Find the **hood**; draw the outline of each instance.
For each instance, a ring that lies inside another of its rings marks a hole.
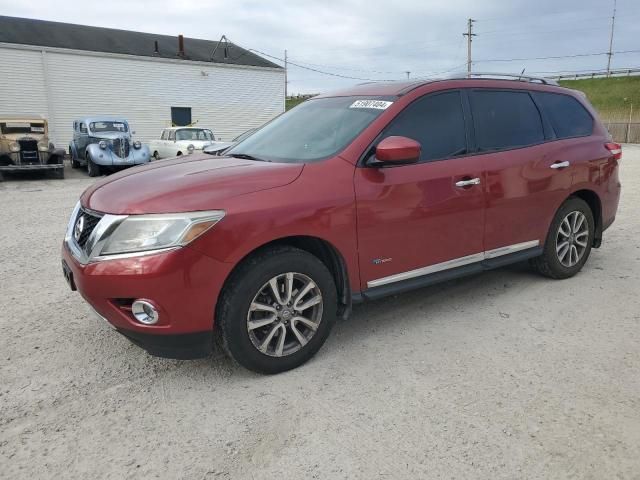
[[[107,177],[88,188],[81,197],[82,205],[95,211],[116,214],[171,213],[220,209],[228,199],[253,192],[284,186],[294,181],[302,171],[305,165],[262,162],[226,157],[215,157],[205,154],[193,154],[186,157],[157,161],[147,165],[128,169]]]
[[[112,140],[120,138],[129,138],[129,132],[91,132],[91,137],[97,139]]]
[[[27,140],[31,140],[42,141],[43,139],[48,141],[48,137],[44,134],[40,133],[17,133],[13,134],[4,134],[0,136],[0,139],[5,140],[12,141]]]

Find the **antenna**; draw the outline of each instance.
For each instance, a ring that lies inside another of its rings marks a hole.
[[[228,59],[229,47],[230,42],[228,40],[226,36],[227,35],[222,35],[220,39],[217,43],[215,48],[212,53],[210,59],[210,61],[215,61],[215,55],[217,51],[221,44],[223,44],[224,58],[226,60]]]

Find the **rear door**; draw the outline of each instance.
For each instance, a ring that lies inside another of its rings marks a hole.
[[[478,156],[486,167],[486,185],[487,203],[484,242],[487,258],[495,257],[539,247],[544,242],[551,218],[566,196],[571,184],[571,168],[567,167],[557,155],[553,155],[549,142],[553,139],[553,133],[547,119],[543,116],[531,93],[527,91],[515,90],[473,89],[469,93]]]
[[[386,286],[474,263],[482,260],[484,219],[484,205],[483,186],[484,170],[481,157],[466,156],[469,149],[467,104],[463,93],[457,90],[429,94],[417,99],[398,115],[377,139],[376,143],[389,136],[405,136],[417,141],[423,146],[420,163],[380,168],[364,166],[356,169],[354,180],[357,206],[358,242],[362,289]]]

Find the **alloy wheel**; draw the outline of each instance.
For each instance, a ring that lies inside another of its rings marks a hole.
[[[584,255],[587,248],[589,237],[589,225],[586,217],[581,211],[573,211],[566,215],[559,226],[556,238],[556,252],[558,259],[562,265],[569,268],[577,265]]]
[[[289,272],[275,276],[262,286],[252,300],[247,317],[247,328],[251,341],[256,349],[267,356],[281,357],[293,354],[303,348],[314,336],[322,319],[323,298],[319,286],[309,277],[301,273]]]

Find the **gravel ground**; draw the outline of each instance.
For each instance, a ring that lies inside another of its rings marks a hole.
[[[220,354],[200,361],[175,361],[152,358],[93,316],[78,294],[70,292],[62,277],[58,252],[68,216],[81,191],[92,182],[84,173],[69,170],[66,181],[17,177],[0,184],[0,242],[3,246],[0,267],[0,478],[182,478],[186,479],[417,478],[574,478],[583,479],[640,478],[640,241],[640,147],[626,146],[622,165],[623,197],[617,220],[580,275],[567,281],[548,281],[518,265],[357,307],[351,319],[337,325],[329,341],[315,358],[300,369],[276,376],[259,376],[237,367]]]

